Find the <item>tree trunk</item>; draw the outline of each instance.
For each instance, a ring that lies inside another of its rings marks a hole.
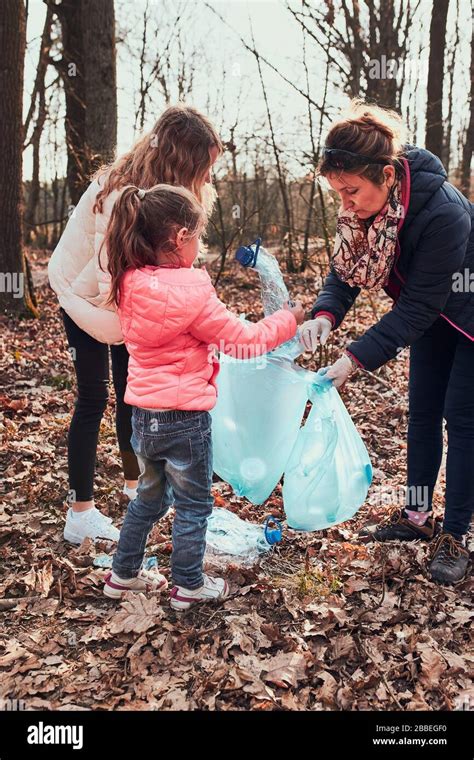
[[[462,193],[468,198],[470,197],[471,181],[471,169],[472,157],[474,146],[474,32],[472,32],[471,43],[471,59],[470,70],[471,74],[470,95],[470,119],[466,134],[465,141],[463,146],[461,166],[461,177],[460,188]]]
[[[399,44],[397,26],[401,21],[400,17],[403,13],[402,6],[396,12],[394,0],[385,0],[376,7],[374,2],[369,4],[369,48],[368,52],[370,60],[377,60],[380,64],[380,77],[367,76],[367,87],[365,95],[368,101],[376,101],[378,105],[393,109],[397,108],[400,95],[400,89],[392,66],[394,61],[398,63],[403,60],[406,50]]]
[[[115,30],[114,0],[83,0],[83,40],[85,56],[86,102],[86,138],[88,150],[88,171],[92,172],[104,162],[109,162],[114,158],[117,138],[117,96]]]
[[[40,146],[42,133],[46,117],[45,82],[45,77],[51,43],[51,33],[52,11],[48,7],[42,35],[39,60],[32,99],[24,130],[26,135],[30,121],[35,111],[36,100],[38,96],[38,116],[30,140],[33,150],[33,163],[31,183],[29,189],[25,214],[25,242],[31,242],[36,220],[36,211],[39,203],[40,187],[39,173],[40,169]]]
[[[444,135],[442,115],[443,95],[443,81],[446,38],[446,30],[449,0],[433,0],[430,30],[430,46],[427,95],[426,128],[425,147],[437,156],[442,156],[444,140]]]
[[[442,161],[449,179],[450,174],[451,160],[451,148],[453,129],[453,119],[455,91],[456,55],[458,49],[460,28],[459,19],[459,0],[456,0],[455,32],[455,36],[450,53],[449,60],[447,64],[448,98],[448,107],[444,140],[444,149],[442,157]]]
[[[26,16],[24,0],[4,0],[0,4],[0,100],[4,113],[9,116],[0,120],[0,213],[0,308],[2,312],[18,313],[29,311],[36,316],[37,312],[31,299],[26,266],[22,245],[23,213],[22,200],[23,196],[22,179],[23,126],[22,109],[25,48],[26,44]]]
[[[110,0],[63,0],[59,5],[51,4],[61,22],[63,45],[63,58],[58,67],[64,81],[66,101],[66,138],[68,155],[67,178],[71,204],[76,205],[87,186],[91,175],[97,167],[113,158],[116,146],[117,122],[116,67],[114,1]]]

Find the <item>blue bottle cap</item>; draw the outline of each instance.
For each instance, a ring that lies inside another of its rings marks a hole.
[[[235,255],[236,260],[240,263],[245,267],[254,267],[256,262],[259,250],[261,243],[261,238],[257,238],[251,245],[239,247]],[[255,245],[255,250],[251,247]]]
[[[268,544],[272,545],[279,542],[282,537],[282,527],[280,522],[275,516],[270,515],[265,518],[264,524],[264,535],[266,540]],[[269,523],[273,523],[276,527],[270,527]]]

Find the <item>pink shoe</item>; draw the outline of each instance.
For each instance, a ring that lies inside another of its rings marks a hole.
[[[229,587],[226,581],[221,578],[213,578],[203,575],[203,584],[200,588],[191,590],[181,586],[174,586],[170,593],[170,603],[172,608],[178,610],[186,610],[197,603],[212,601],[218,601],[226,598],[229,593]]]
[[[123,579],[118,576],[112,571],[105,576],[105,581],[103,591],[104,595],[113,599],[120,599],[124,592],[129,591],[138,593],[159,592],[165,590],[168,586],[168,582],[166,578],[156,570],[146,570],[142,568],[136,577],[129,579]]]

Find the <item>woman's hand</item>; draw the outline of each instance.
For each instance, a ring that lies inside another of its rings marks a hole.
[[[296,320],[298,325],[300,325],[304,322],[305,316],[305,311],[300,301],[290,301],[283,305],[284,309],[291,311]]]
[[[325,344],[332,328],[332,323],[328,318],[321,316],[311,320],[304,322],[300,332],[300,338],[301,342],[307,351],[313,352],[317,350],[318,343]]]
[[[329,367],[325,375],[326,378],[333,380],[333,386],[336,388],[341,388],[345,383],[356,368],[347,354],[345,354]]]

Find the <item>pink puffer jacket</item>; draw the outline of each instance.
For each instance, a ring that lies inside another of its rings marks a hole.
[[[130,270],[123,277],[119,315],[125,342],[130,355],[127,388],[125,396],[125,403],[148,409],[168,409],[209,410],[216,404],[216,378],[219,368],[216,351],[222,351],[237,358],[250,358],[269,351],[293,337],[298,327],[295,318],[289,310],[280,310],[256,323],[245,322],[230,312],[218,298],[208,273],[204,269],[184,268],[146,267]]]

